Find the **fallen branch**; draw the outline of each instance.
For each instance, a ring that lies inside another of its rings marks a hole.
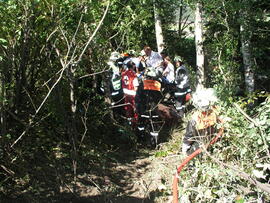
[[[257,122],[244,112],[238,104],[234,103],[233,104],[237,109],[239,112],[243,114],[246,118],[246,119],[255,124],[256,127],[259,127],[260,126]]]
[[[253,123],[255,126],[259,128],[260,134],[262,139],[264,143],[265,149],[267,153],[267,154],[270,158],[270,153],[268,147],[268,145],[264,136],[266,135],[264,134],[262,129],[261,128],[260,124],[259,124],[253,119],[249,116],[242,110],[238,104],[234,103],[232,104],[236,107],[238,111],[244,115],[246,119]]]
[[[234,166],[229,165],[222,162],[214,157],[205,149],[206,154],[214,161],[218,164],[224,166],[222,167],[228,168],[238,173],[238,175],[246,180],[250,183],[256,186],[265,192],[268,192],[266,193],[270,194],[270,184],[262,183],[256,180],[248,174],[240,170]]]

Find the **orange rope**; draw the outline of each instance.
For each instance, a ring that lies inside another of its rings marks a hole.
[[[174,177],[173,182],[173,203],[178,203],[178,181],[179,177],[178,176],[185,165],[196,156],[202,152],[202,148],[199,148],[187,157],[180,165],[177,169],[177,171]],[[207,146],[207,147],[216,142],[219,137],[223,134],[224,129],[222,128],[221,127],[216,137],[212,139],[210,143]]]

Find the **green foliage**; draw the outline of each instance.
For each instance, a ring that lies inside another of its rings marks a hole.
[[[234,202],[242,202],[259,200],[262,196],[269,201],[269,194],[258,190],[241,176],[239,170],[248,174],[253,178],[257,179],[253,174],[257,166],[267,164],[270,160],[268,156],[269,144],[269,119],[270,115],[269,110],[269,95],[264,102],[254,110],[252,118],[254,122],[250,121],[243,113],[228,101],[224,101],[220,103],[222,118],[227,121],[223,124],[225,128],[225,133],[219,141],[209,148],[207,152],[200,156],[190,162],[188,167],[182,172],[180,185],[185,187],[181,189],[181,196],[186,196],[193,202],[215,202],[219,201]],[[249,191],[243,196],[242,195],[244,191]],[[256,179],[260,181],[266,181],[268,180]],[[261,167],[259,170],[263,170]]]
[[[217,85],[225,91],[235,95],[239,93],[239,91],[244,92],[244,80],[242,58],[241,54],[240,33],[240,27],[242,19],[239,10],[243,9],[243,7],[247,9],[254,8],[250,12],[249,21],[252,38],[252,55],[255,57],[256,65],[253,69],[259,76],[256,80],[258,89],[263,90],[270,89],[265,87],[265,82],[270,80],[265,78],[264,80],[260,79],[263,75],[269,75],[268,71],[264,68],[265,64],[268,64],[268,51],[265,50],[269,47],[268,41],[262,39],[267,35],[269,38],[269,35],[264,32],[264,26],[269,25],[269,22],[265,20],[266,14],[264,9],[257,2],[251,1],[245,1],[245,4],[241,1],[204,1],[204,12],[206,20],[205,29],[205,48],[209,62],[208,67],[207,75],[211,75],[208,79],[208,85],[210,86]],[[261,56],[265,56],[261,64]],[[261,3],[264,5],[265,1]]]
[[[107,168],[106,161],[114,161],[118,160],[109,151],[118,147],[117,142],[122,142],[125,148],[132,149],[135,145],[134,136],[128,128],[116,126],[110,118],[110,111],[102,95],[96,94],[97,76],[91,74],[108,69],[106,62],[111,51],[141,50],[144,45],[148,44],[155,49],[156,45],[153,15],[153,1],[142,1],[134,0],[126,1],[114,0],[110,1],[108,14],[78,64],[74,64],[97,27],[109,2],[96,0],[86,1],[65,0],[25,1],[0,1],[1,28],[0,33],[0,107],[1,111],[0,162],[1,167],[0,176],[1,195],[16,198],[24,194],[24,202],[38,202],[44,193],[54,200],[55,194],[66,183],[72,183],[73,163],[76,151],[79,170],[89,170],[90,164],[101,164],[102,168]],[[264,98],[260,93],[241,98],[233,96],[243,88],[242,62],[239,39],[239,16],[240,2],[234,1],[203,1],[206,20],[205,29],[205,49],[208,61],[208,86],[214,87],[222,99],[220,105],[224,114],[232,120],[226,124],[226,133],[221,141],[212,148],[217,159],[238,166],[247,173],[252,174],[256,164],[264,164],[268,162],[266,149],[270,139],[269,98],[254,110],[249,110],[251,104],[257,104]],[[211,202],[227,197],[229,201],[243,202],[256,197],[250,193],[243,195],[238,186],[249,187],[248,183],[237,177],[233,171],[222,168],[205,156],[202,161],[196,160],[195,168],[191,168],[183,175],[183,179],[191,187],[183,192],[196,202],[204,201]],[[181,5],[187,15],[192,14],[188,22],[192,24],[193,10],[196,1],[179,1],[157,0],[158,10],[161,17],[166,46],[169,56],[179,55],[185,59],[193,84],[195,76],[195,45],[192,36],[192,26],[180,33],[175,27],[175,12]],[[256,78],[258,89],[268,91],[267,82],[269,78],[269,15],[264,7],[270,4],[266,1],[246,1],[248,5],[254,8],[251,16],[253,53],[256,63],[256,72],[261,77]],[[167,157],[178,147],[177,143],[166,149],[156,152],[155,157]],[[231,103],[237,102],[239,106],[251,115],[256,124],[248,121]],[[71,81],[74,85],[76,109],[75,116],[71,110]],[[67,68],[61,76],[63,62],[73,64],[74,70],[72,81]],[[249,188],[259,196],[264,194],[254,188]],[[10,147],[22,135],[14,147]],[[45,101],[41,109],[36,109]]]
[[[159,151],[155,153],[155,156],[158,157],[166,157],[168,155],[168,151]]]

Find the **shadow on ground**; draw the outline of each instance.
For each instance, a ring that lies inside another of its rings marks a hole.
[[[155,198],[153,193],[152,193],[146,198],[140,198],[129,196],[124,196],[126,195],[120,196],[111,196],[109,193],[108,196],[101,195],[97,196],[85,197],[74,197],[74,195],[70,194],[64,194],[60,195],[63,196],[57,200],[48,199],[46,200],[42,200],[32,201],[35,202],[44,202],[67,203],[152,203],[156,202],[154,200]],[[27,202],[25,203],[32,202],[27,198],[18,198],[14,199],[10,198],[5,198],[1,200],[1,203],[22,203]]]
[[[155,189],[150,187],[150,183],[143,177],[146,173],[152,172],[150,156],[153,151],[143,148],[139,148],[134,142],[134,137],[123,134],[111,136],[111,141],[105,144],[95,143],[89,147],[89,145],[82,146],[78,155],[77,174],[76,183],[74,180],[72,162],[70,158],[70,147],[66,146],[62,146],[60,151],[41,151],[38,153],[34,153],[25,165],[21,166],[21,171],[16,172],[14,177],[5,182],[5,191],[0,191],[0,202],[16,203],[19,202],[96,202],[153,202],[155,198],[158,194]],[[104,146],[104,149],[99,148]]]

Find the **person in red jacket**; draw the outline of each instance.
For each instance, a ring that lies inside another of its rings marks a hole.
[[[130,61],[126,63],[126,70],[122,72],[122,86],[124,94],[125,100],[125,104],[126,104],[124,108],[126,115],[127,119],[128,119],[130,124],[134,127],[136,126],[137,118],[138,117],[136,112],[135,109],[135,98],[137,89],[139,85],[137,77],[135,70],[134,72],[135,64],[131,61]]]

